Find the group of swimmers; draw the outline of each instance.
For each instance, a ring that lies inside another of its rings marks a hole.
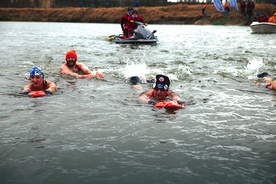
[[[157,75],[153,81],[152,89],[144,92],[139,95],[139,99],[141,102],[154,105],[160,101],[169,100],[178,105],[185,106],[185,101],[181,100],[180,96],[169,88],[170,84],[170,78],[164,75]],[[77,62],[78,58],[75,50],[70,50],[66,53],[65,58],[66,62],[61,66],[59,70],[60,74],[68,75],[77,78],[81,79],[94,78],[104,78],[103,73],[99,72],[93,72],[81,62]],[[44,80],[44,73],[40,67],[35,66],[30,69],[29,80],[30,78],[30,83],[26,85],[23,89],[23,94],[29,94],[34,91],[44,91],[46,95],[50,95],[56,92],[57,88],[56,83],[49,81]],[[136,86],[140,79],[136,76],[132,76],[134,77],[130,77],[130,83]]]
[[[66,53],[65,58],[66,62],[61,66],[59,70],[60,74],[68,75],[76,78],[80,78],[84,79],[89,78],[104,78],[104,75],[98,71],[93,73],[93,72],[82,63],[77,61],[78,58],[75,50],[70,50]],[[51,94],[55,92],[57,88],[56,84],[55,83],[50,81],[46,81],[44,78],[44,74],[41,68],[36,66],[35,66],[30,69],[29,80],[30,78],[30,83],[23,88],[23,92],[24,94],[28,94],[33,91],[43,91],[47,94]]]

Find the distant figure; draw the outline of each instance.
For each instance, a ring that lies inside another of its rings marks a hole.
[[[135,0],[135,6],[138,7],[140,6],[139,0]]]
[[[129,37],[128,32],[128,28],[127,30],[126,24],[128,23],[128,19],[132,14],[133,9],[132,7],[128,7],[127,12],[128,13],[123,14],[123,16],[121,18],[120,22],[123,34],[124,39],[125,38],[128,38]]]
[[[269,19],[268,18],[266,14],[267,13],[262,13],[260,18],[260,22],[268,22]]]
[[[202,9],[202,15],[205,16],[205,9],[207,8],[208,4],[205,4]]]
[[[251,22],[251,18],[253,14],[255,7],[255,3],[251,0],[249,0],[246,7],[247,7],[246,15],[247,17],[247,23],[250,24]]]
[[[224,16],[227,16],[229,14],[230,10],[230,8],[228,4],[225,4],[224,7]]]
[[[23,92],[24,94],[28,94],[33,91],[44,91],[46,95],[47,94],[51,94],[55,92],[56,90],[56,84],[53,82],[44,80],[44,74],[41,68],[36,66],[35,66],[30,69],[29,79],[30,77],[31,82],[23,88]]]
[[[246,2],[247,1],[243,0],[242,1],[240,4],[241,13],[244,17],[246,14]]]
[[[127,26],[125,26],[128,31],[128,37],[131,37],[133,34],[133,30],[137,28],[137,24],[136,21],[139,22],[145,23],[144,22],[144,20],[142,16],[138,15],[138,11],[137,10],[133,10],[132,13],[132,15],[128,17],[128,21],[126,25]]]
[[[81,1],[79,4],[79,7],[83,8],[81,7],[83,7],[83,3]]]
[[[106,8],[109,8],[109,1],[107,0],[106,3]]]
[[[77,58],[78,60],[77,54],[75,50],[69,50],[66,54],[65,58],[66,62],[60,67],[60,73],[63,74],[72,76],[76,78],[80,78],[84,79],[89,78],[104,78],[104,76],[102,73],[98,72],[94,73],[94,74],[82,63],[81,62],[77,62]]]
[[[262,12],[259,14],[260,15],[256,17],[256,21],[261,22],[268,22],[268,18],[266,14]]]
[[[276,11],[273,15],[273,16],[270,17],[268,21],[269,23],[273,23],[276,24]]]

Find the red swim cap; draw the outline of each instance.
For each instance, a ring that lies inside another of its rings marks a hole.
[[[67,60],[69,58],[73,58],[77,60],[77,55],[75,50],[69,50],[66,54],[65,60],[66,59]]]

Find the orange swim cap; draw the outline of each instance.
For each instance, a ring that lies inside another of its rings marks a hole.
[[[67,60],[69,58],[73,58],[77,60],[77,55],[75,50],[69,50],[66,54],[65,60],[66,59]]]

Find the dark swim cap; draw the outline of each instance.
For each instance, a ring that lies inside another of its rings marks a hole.
[[[156,78],[154,83],[153,84],[153,88],[158,90],[158,89],[167,91],[169,89],[170,81],[168,77],[164,75],[156,75]]]
[[[266,72],[264,72],[259,74],[258,73],[257,77],[260,78],[271,76]]]
[[[136,85],[139,81],[139,77],[137,76],[134,76],[130,77],[130,82],[132,85]]]
[[[132,10],[134,9],[130,6],[129,8],[128,6],[128,11]]]

